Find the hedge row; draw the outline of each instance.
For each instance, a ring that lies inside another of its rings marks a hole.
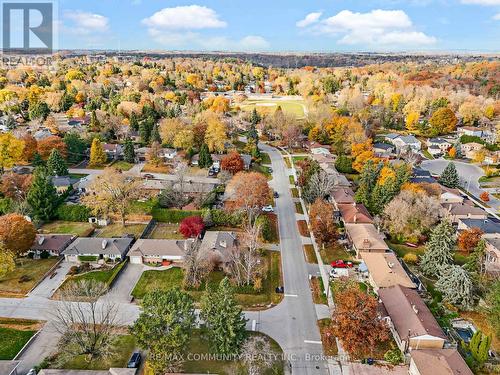
[[[91,210],[87,207],[83,205],[60,205],[56,211],[56,215],[57,219],[65,221],[78,222],[87,222],[91,214]]]

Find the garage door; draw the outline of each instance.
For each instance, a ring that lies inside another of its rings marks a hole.
[[[130,258],[130,263],[133,264],[142,264],[142,257],[138,256],[133,256],[131,257]]]

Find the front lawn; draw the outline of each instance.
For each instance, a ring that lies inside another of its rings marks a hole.
[[[306,160],[307,159],[309,159],[309,156],[292,156],[293,162],[295,163]]]
[[[169,166],[164,164],[156,166],[152,164],[148,163],[147,162],[141,172],[144,173],[155,173],[168,174],[171,172],[172,168]]]
[[[202,330],[194,329],[191,335],[188,351],[196,360],[191,360],[186,362],[183,369],[185,373],[202,374],[216,374],[223,375],[244,374],[248,373],[243,364],[239,361],[205,360],[198,360],[198,358],[206,358],[212,351],[210,350],[208,340]],[[283,352],[279,345],[271,338],[263,334],[255,332],[249,332],[249,336],[265,336],[270,342],[271,349],[278,361],[269,368],[265,370],[264,375],[284,375],[283,362],[279,359],[283,358]]]
[[[184,239],[183,235],[179,231],[179,224],[157,223],[149,236],[150,239],[171,239],[180,240]]]
[[[262,287],[261,291],[257,291],[251,286],[235,287],[236,298],[241,305],[246,308],[254,308],[268,305],[272,303],[276,304],[281,301],[283,295],[275,293],[275,287],[282,285],[281,272],[280,255],[278,252],[266,251],[263,260],[266,264],[268,270],[266,279],[262,280]],[[166,270],[149,270],[144,272],[132,292],[135,299],[142,299],[145,294],[156,289],[166,290],[178,287],[182,287],[183,277],[183,270],[177,267],[173,267]],[[213,271],[209,276],[207,282],[212,286],[216,287],[224,277],[224,273],[220,271]],[[188,290],[196,302],[199,301],[206,287],[206,281],[198,289],[192,290]]]
[[[310,233],[308,228],[307,223],[305,220],[298,220],[297,223],[299,230],[300,235],[306,237],[310,237]]]
[[[122,161],[117,161],[111,165],[112,167],[117,169],[121,171],[127,171],[131,169],[134,165],[125,161],[121,160]]]
[[[54,368],[70,370],[109,370],[109,368],[126,368],[126,367],[131,355],[134,351],[136,347],[136,339],[131,335],[121,335],[116,338],[113,348],[113,354],[108,359],[90,362],[87,362],[84,356],[78,356],[69,361],[57,366],[57,355],[50,360],[49,367]]]
[[[75,235],[81,237],[85,237],[91,235],[94,229],[91,223],[85,222],[56,221],[49,223],[45,224],[39,229],[39,233],[54,234],[70,234]]]
[[[304,245],[304,251],[306,262],[316,264],[318,263],[315,250],[314,249],[313,245],[309,244],[305,244],[307,245]]]
[[[323,344],[323,350],[325,355],[330,356],[336,356],[338,353],[338,349],[335,336],[332,335],[329,329],[331,325],[331,319],[327,318],[326,319],[322,319],[318,321],[318,325],[320,330],[321,339]]]
[[[269,154],[263,152],[262,154],[261,152],[261,164],[264,164],[271,165],[271,160]]]
[[[295,202],[295,204],[296,212],[300,214],[304,214],[303,207],[302,209],[302,204],[299,202]]]
[[[30,339],[41,327],[41,322],[32,320],[0,318],[0,360],[12,360]]]
[[[324,293],[323,284],[320,279],[320,278],[316,277],[312,277],[310,280],[310,284],[312,292],[313,303],[318,304],[328,304],[326,296]]]
[[[407,254],[414,254],[421,258],[425,251],[425,246],[421,245],[421,246],[414,247],[408,246],[404,244],[398,244],[390,242],[387,242],[389,248],[395,252],[399,256],[397,257],[403,258]],[[464,265],[468,260],[468,256],[458,251],[456,251],[454,255],[454,260],[456,264],[460,265]]]
[[[342,245],[335,243],[335,244],[328,246],[320,248],[320,255],[322,259],[325,264],[329,264],[336,260],[353,260],[352,255],[348,253]]]
[[[128,234],[132,234],[136,239],[140,237],[146,227],[146,224],[128,224],[124,226],[120,223],[113,223],[98,230],[96,237],[105,238],[118,237],[122,237]]]
[[[40,259],[36,260],[27,258],[21,258],[16,260],[16,268],[0,279],[0,295],[7,297],[22,297],[32,289],[57,262],[59,258]]]

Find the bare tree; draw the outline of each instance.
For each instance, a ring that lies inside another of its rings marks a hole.
[[[62,335],[58,348],[61,354],[60,361],[66,361],[79,356],[84,356],[87,362],[109,358],[113,353],[113,343],[118,334],[118,306],[105,298],[100,298],[107,292],[107,288],[103,283],[90,280],[82,280],[71,284],[62,291],[61,300],[54,313],[54,324],[56,331]],[[73,302],[76,300],[87,302]]]
[[[194,243],[186,242],[186,251],[183,264],[184,276],[183,284],[185,288],[199,287],[201,283],[205,278],[214,268],[214,262],[210,254],[203,254],[200,250],[201,241],[195,239]]]
[[[269,341],[267,338],[260,336],[253,336],[248,338],[242,349],[242,355],[243,361],[247,367],[248,375],[257,375],[264,374],[267,370],[273,366],[277,359],[271,348]]]
[[[324,199],[331,193],[335,186],[335,181],[334,177],[321,170],[317,173],[313,175],[304,190],[304,198],[310,203],[314,202],[317,199]]]

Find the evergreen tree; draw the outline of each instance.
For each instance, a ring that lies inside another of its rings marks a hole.
[[[136,114],[133,111],[132,113],[129,120],[130,120],[130,128],[134,131],[138,131],[139,129],[139,122],[138,122]]]
[[[234,297],[234,291],[227,276],[220,283],[217,290],[213,290],[207,289],[203,296],[202,301],[201,317],[204,321],[207,327],[210,344],[212,345],[214,350],[218,353],[226,355],[238,355],[246,338],[246,320],[242,311]]]
[[[157,142],[161,145],[162,143],[161,137],[159,132],[158,125],[155,123],[153,126],[150,137],[150,143]]]
[[[359,182],[359,186],[356,192],[355,198],[356,202],[364,204],[368,208],[372,207],[372,194],[375,187],[381,170],[384,164],[381,163],[375,164],[373,160],[369,160],[364,166],[360,176]]]
[[[31,208],[35,219],[44,221],[52,219],[59,203],[59,198],[52,182],[51,176],[47,173],[46,169],[42,167],[38,167],[35,171],[33,181],[27,195],[27,201]]]
[[[33,156],[32,163],[33,167],[44,167],[46,164],[44,160],[42,159],[41,155],[37,152],[35,152]]]
[[[131,140],[129,139],[128,138],[125,142],[124,147],[124,160],[129,163],[134,163],[135,161],[135,152],[133,144]]]
[[[86,141],[82,139],[80,135],[74,131],[70,133],[66,133],[63,139],[66,145],[68,153],[67,161],[71,164],[76,164],[82,161],[85,157],[85,153],[88,146]]]
[[[469,350],[473,358],[482,365],[488,358],[488,353],[491,343],[491,336],[485,335],[478,329],[473,335],[469,343]]]
[[[66,162],[58,150],[54,148],[51,153],[47,161],[47,165],[48,173],[52,175],[61,176],[65,176],[69,174],[68,169],[66,163]]]
[[[107,156],[104,150],[100,140],[98,138],[94,138],[91,145],[89,166],[100,166],[104,165],[107,161]]]
[[[100,121],[98,119],[96,113],[96,111],[92,111],[91,115],[90,124],[90,129],[95,132],[99,131],[101,127]]]
[[[446,167],[440,176],[438,180],[439,183],[444,186],[450,188],[457,188],[460,186],[459,181],[459,177],[455,166],[454,163],[450,162]]]
[[[450,223],[445,220],[436,226],[432,231],[428,242],[426,246],[426,250],[421,260],[421,267],[424,274],[428,276],[433,276],[435,277],[440,275],[442,268],[453,263],[453,254],[456,246],[455,231]]]
[[[139,134],[141,138],[141,141],[145,144],[149,144],[153,125],[150,123],[149,119],[145,119],[147,120],[142,121],[139,126]]]
[[[470,274],[474,281],[476,285],[481,285],[481,277],[485,271],[484,269],[486,249],[486,243],[484,239],[481,239],[470,255],[464,267]]]
[[[258,113],[256,109],[257,108],[254,108],[251,114],[250,119],[251,124],[255,127],[255,125],[256,125],[261,121],[261,117]]]
[[[462,309],[467,310],[471,308],[473,304],[473,290],[474,286],[469,274],[463,267],[456,265],[442,266],[439,278],[435,285],[436,289],[441,292],[443,296],[443,300],[459,307]]]
[[[198,164],[200,168],[209,168],[213,163],[213,161],[207,144],[203,143],[200,150]]]

